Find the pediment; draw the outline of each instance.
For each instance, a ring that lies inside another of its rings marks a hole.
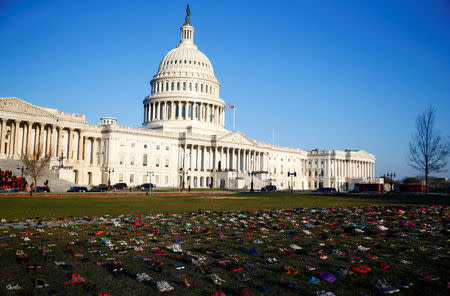
[[[240,132],[238,131],[234,132],[232,132],[221,137],[217,139],[217,142],[224,142],[236,144],[247,145],[255,145],[256,143],[255,141],[249,138]]]
[[[12,113],[24,114],[28,115],[46,117],[54,118],[56,115],[36,106],[17,98],[13,97],[9,97],[7,98],[0,98],[0,111],[4,111]]]

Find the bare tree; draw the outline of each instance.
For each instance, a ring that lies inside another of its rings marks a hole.
[[[24,173],[28,176],[34,180],[34,184],[35,186],[34,190],[36,190],[37,180],[40,177],[44,176],[47,172],[49,168],[52,152],[44,153],[42,145],[38,145],[34,151],[28,151],[21,155],[21,161],[25,168]],[[32,194],[32,190],[30,190],[30,197]]]
[[[416,120],[416,129],[412,141],[410,144],[410,153],[409,158],[411,167],[421,172],[425,177],[426,189],[426,193],[428,193],[428,184],[429,186],[428,178],[430,173],[444,172],[447,164],[446,159],[450,152],[450,146],[447,140],[441,138],[440,133],[434,129],[435,111],[431,105],[428,110],[419,115]]]

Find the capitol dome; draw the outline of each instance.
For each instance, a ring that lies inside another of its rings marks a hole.
[[[187,14],[184,25],[180,28],[181,34],[181,40],[177,47],[168,52],[162,60],[159,66],[158,71],[151,81],[151,94],[144,99],[144,126],[153,129],[164,129],[182,132],[189,130],[197,132],[217,133],[224,130],[225,115],[225,103],[219,96],[220,84],[214,74],[213,66],[207,56],[200,51],[194,43],[194,28],[190,23],[190,12],[189,7],[185,10]]]

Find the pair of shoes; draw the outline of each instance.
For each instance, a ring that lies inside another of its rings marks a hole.
[[[384,262],[380,262],[378,266],[380,266],[378,267],[384,270],[386,270],[390,268],[390,264],[389,266],[388,264]]]
[[[377,279],[374,285],[373,289],[378,292],[386,294],[390,294],[395,293],[401,291],[398,289],[388,285],[385,279]]]
[[[294,283],[290,282],[279,282],[279,285],[282,287],[290,289],[299,289],[299,286]]]
[[[30,274],[40,273],[42,270],[42,266],[38,265],[29,265],[27,268],[27,272]]]
[[[150,276],[145,273],[141,273],[143,274],[137,274],[136,277],[136,281],[141,282],[146,281],[150,281],[153,279]]]
[[[186,289],[187,288],[192,288],[196,287],[196,284],[190,281],[188,281],[185,277],[183,283]]]
[[[418,279],[420,280],[429,281],[434,281],[439,279],[439,277],[435,276],[430,273],[422,273],[418,275]]]
[[[21,289],[20,285],[18,284],[8,284],[4,287],[8,290],[17,290]]]
[[[295,250],[300,250],[303,248],[295,244],[291,244],[290,247],[291,248]]]
[[[34,282],[35,288],[42,288],[51,286],[44,280],[42,279],[35,279]]]
[[[403,288],[409,288],[414,285],[413,284],[412,282],[411,282],[399,280],[400,281],[396,281],[394,284],[397,286],[399,286]]]
[[[281,269],[282,269],[282,271],[286,273],[288,275],[294,274],[294,275],[299,273],[300,272],[291,266],[289,266],[283,265]]]
[[[273,257],[266,257],[265,259],[265,263],[268,264],[273,264],[278,263],[277,259]]]
[[[164,281],[158,281],[156,284],[156,289],[160,292],[165,292],[174,290],[174,289],[168,282]]]
[[[221,285],[226,282],[226,281],[222,279],[216,274],[211,274],[211,278],[213,282],[217,285]]]
[[[316,292],[316,295],[319,296],[335,296],[335,294],[331,292],[325,291],[319,291],[321,292]]]
[[[312,266],[307,265],[306,264],[305,269],[309,271],[313,271],[317,269],[316,268]]]
[[[242,282],[245,282],[250,280],[251,279],[247,277],[246,274],[242,274],[242,276],[238,276],[237,279]]]
[[[337,273],[339,275],[344,276],[353,274],[353,272],[346,268],[342,268],[338,270]]]
[[[175,264],[174,267],[176,270],[180,270],[185,269],[185,266],[183,264],[179,263],[177,264]]]
[[[310,280],[308,282],[312,284],[317,285],[321,282],[320,281],[319,279],[314,277],[313,275]]]
[[[319,277],[323,280],[329,283],[332,283],[338,279],[331,273],[327,272],[323,272],[319,274]]]
[[[263,285],[259,290],[262,292],[266,292],[273,291],[272,287],[270,287],[270,286],[266,284],[267,285]]]
[[[364,274],[369,272],[370,270],[371,272],[371,268],[370,267],[366,267],[362,265],[358,265],[360,266],[354,266],[353,265],[352,270],[357,272],[360,273]]]

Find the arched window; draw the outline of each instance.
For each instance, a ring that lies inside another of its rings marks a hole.
[[[177,60],[175,60],[175,64],[177,64]]]
[[[180,90],[180,82],[177,82],[177,90]]]
[[[192,82],[190,82],[189,85],[189,90],[192,91]]]
[[[186,104],[183,104],[182,109],[182,118],[185,118],[186,116]]]
[[[173,92],[174,88],[174,82],[172,82],[171,85],[171,89]]]
[[[165,88],[167,92],[169,89],[169,84],[170,83],[166,82],[166,88]]]
[[[195,83],[195,90],[197,93],[198,89],[198,83]]]
[[[203,84],[201,84],[200,89],[201,92],[203,92]]]
[[[186,82],[183,82],[183,90],[186,90]]]
[[[179,118],[180,111],[179,108],[179,104],[181,103],[176,103],[175,114],[176,118]]]

